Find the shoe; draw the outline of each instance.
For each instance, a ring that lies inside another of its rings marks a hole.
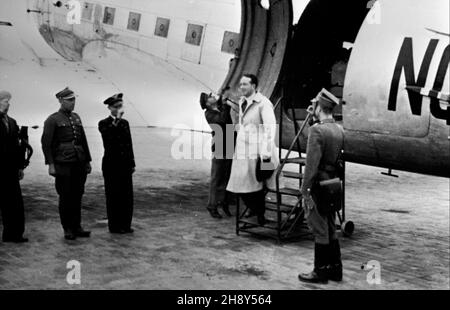
[[[301,282],[310,283],[322,284],[326,284],[328,283],[328,279],[326,275],[326,267],[321,268],[323,269],[316,269],[311,272],[307,274],[300,274],[299,273],[298,278]]]
[[[18,237],[16,238],[3,238],[2,241],[5,242],[21,243],[25,243],[29,241],[29,239],[24,237]]]
[[[87,238],[89,238],[91,234],[91,232],[90,231],[86,231],[82,228],[79,228],[75,233],[76,237]]]
[[[76,240],[76,235],[73,231],[69,230],[65,230],[64,234],[64,238],[67,240]]]
[[[125,232],[123,233],[134,233],[134,229],[130,228],[122,230]]]
[[[229,209],[229,205],[227,204],[222,204],[221,207],[223,211],[228,217],[232,217],[233,216]]]
[[[253,212],[253,211],[249,209],[249,211],[243,216],[246,218],[248,218],[256,216],[257,214]]]
[[[303,282],[310,283],[315,283],[324,284],[328,283],[328,275],[329,255],[329,251],[330,245],[326,244],[321,244],[315,243],[314,252],[314,268],[312,272],[306,274],[304,273],[298,275],[298,279]]]
[[[222,217],[218,211],[216,210],[218,209],[208,209],[208,210],[210,214],[213,218],[222,219]]]
[[[109,232],[113,234],[124,234],[126,233],[124,229],[109,229]]]
[[[263,215],[258,215],[257,217],[257,221],[260,226],[264,226],[266,223],[267,222],[265,216]]]

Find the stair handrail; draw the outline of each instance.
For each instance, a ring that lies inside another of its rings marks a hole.
[[[289,157],[289,156],[303,131],[312,116],[312,115],[309,111],[299,130],[295,137],[291,143],[290,148],[289,146],[288,151],[281,162],[278,167],[276,176],[277,182],[277,191],[278,189],[278,179]],[[300,158],[301,156],[301,150],[298,150],[299,154]],[[292,120],[295,121],[297,120]]]

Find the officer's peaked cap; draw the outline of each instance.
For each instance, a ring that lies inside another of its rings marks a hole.
[[[75,96],[74,92],[67,87],[66,88],[62,90],[55,95],[57,99],[62,99],[66,100],[75,98]]]
[[[119,93],[107,98],[104,102],[104,104],[110,106],[115,104],[115,103],[123,101],[123,93]]]
[[[330,92],[324,88],[319,92],[319,93],[317,97],[316,98],[318,102],[322,109],[323,108],[333,109],[334,107],[340,103],[339,99]]]

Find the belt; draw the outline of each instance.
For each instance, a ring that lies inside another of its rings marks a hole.
[[[66,145],[69,146],[74,145],[81,146],[81,143],[77,141],[73,140],[73,141],[64,142],[60,142],[59,146],[60,145],[62,146]]]

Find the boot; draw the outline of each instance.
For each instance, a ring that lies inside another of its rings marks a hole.
[[[328,277],[330,280],[339,282],[342,281],[343,273],[343,267],[341,259],[341,254],[339,240],[337,239],[335,240],[331,240],[330,243],[329,251],[330,263],[328,267]]]
[[[68,230],[64,230],[64,238],[67,240],[76,240],[77,237],[74,231],[70,229],[66,229]]]
[[[75,232],[76,237],[87,238],[89,238],[91,234],[91,232],[89,231],[84,230],[83,228],[79,227]]]
[[[262,215],[258,215],[257,217],[257,221],[260,226],[264,226],[265,225],[267,221],[263,213]]]
[[[222,219],[222,217],[216,208],[214,209],[210,208],[212,209],[208,208],[207,210],[208,210],[211,216],[212,217],[218,219]]]
[[[308,283],[317,283],[324,284],[328,283],[327,271],[328,261],[328,253],[329,245],[326,245],[315,243],[314,256],[314,270],[307,274],[299,274],[298,277],[300,281]]]
[[[223,211],[229,218],[230,216],[231,218],[232,214],[229,209],[229,205],[226,203],[222,203],[220,204]]]

